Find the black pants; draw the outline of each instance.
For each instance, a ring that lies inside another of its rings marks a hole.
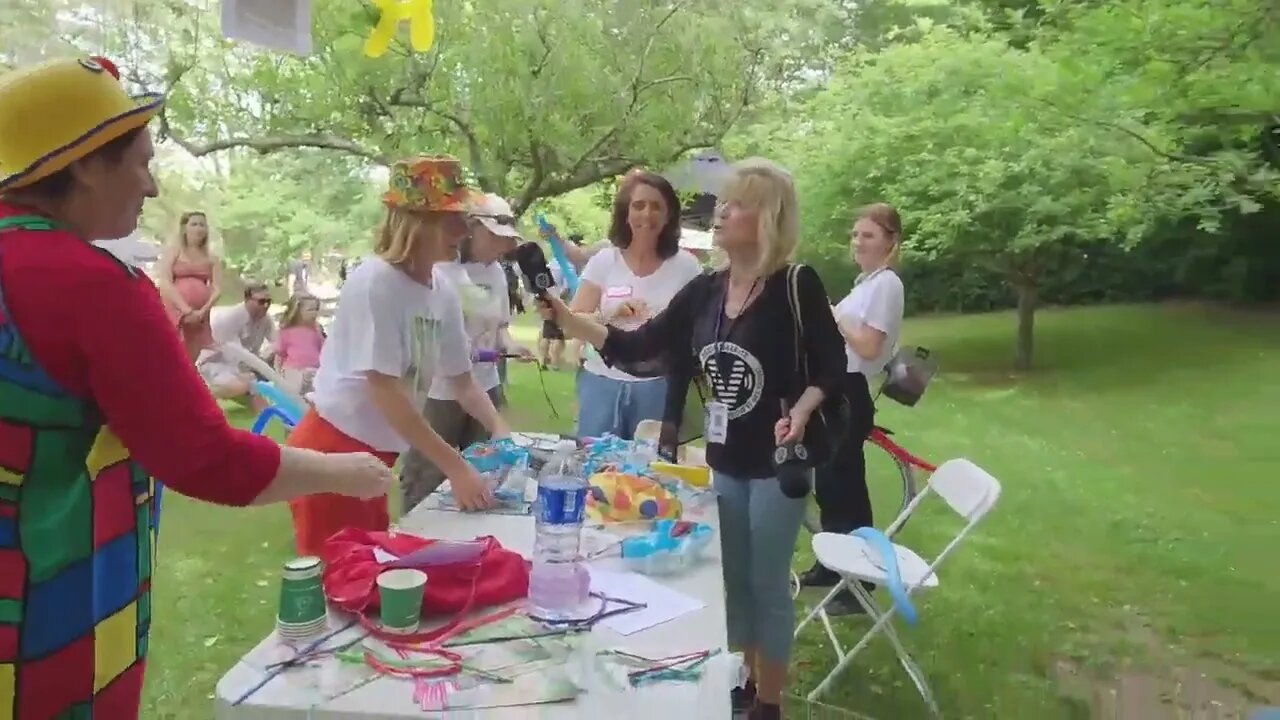
[[[866,478],[864,443],[874,427],[874,407],[866,377],[856,372],[845,375],[844,389],[850,404],[851,414],[847,437],[839,445],[831,462],[815,470],[815,494],[819,509],[822,530],[829,532],[847,533],[860,527],[870,527],[873,523],[872,509]]]

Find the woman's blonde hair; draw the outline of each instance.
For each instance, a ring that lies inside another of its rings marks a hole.
[[[374,251],[380,258],[394,265],[403,265],[411,262],[419,243],[429,241],[439,226],[439,213],[415,211],[411,211],[399,208],[388,208],[387,213],[380,224],[375,238]]]
[[[734,164],[732,175],[720,196],[721,202],[735,202],[758,211],[757,241],[759,245],[759,257],[757,271],[763,276],[770,275],[788,264],[793,256],[799,241],[799,211],[794,181],[791,174],[779,165],[763,158],[750,158]]]
[[[320,301],[318,297],[305,293],[297,293],[291,297],[288,301],[280,323],[281,328],[293,327],[299,324],[303,304],[309,302],[315,302],[318,310],[320,306]]]

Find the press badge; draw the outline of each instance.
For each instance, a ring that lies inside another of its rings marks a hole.
[[[727,435],[728,413],[728,406],[724,403],[717,401],[711,401],[706,404],[706,438],[709,443],[725,444]]]

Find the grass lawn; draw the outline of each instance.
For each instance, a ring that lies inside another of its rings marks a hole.
[[[929,676],[947,718],[1001,718],[1174,717],[1160,702],[1211,703],[1280,702],[1280,581],[1275,554],[1280,541],[1276,408],[1280,405],[1280,319],[1172,304],[1043,311],[1037,323],[1037,370],[1026,378],[1008,375],[1014,320],[1007,314],[909,320],[904,340],[934,348],[944,368],[923,402],[913,409],[882,404],[881,422],[895,429],[902,444],[930,460],[967,456],[1002,480],[1005,494],[989,519],[942,570],[942,589],[920,602],[921,625],[900,632]],[[271,629],[280,562],[292,554],[287,508],[231,510],[196,503],[170,493],[164,503],[145,718],[210,718],[214,685],[220,676]],[[882,640],[843,677],[828,701],[885,720],[925,716],[919,700]],[[512,422],[521,429],[569,430],[574,402],[570,372],[546,372],[542,378],[560,418],[552,419],[535,369],[511,366]],[[802,636],[795,656],[799,693],[812,688],[831,662],[820,628]],[[959,524],[935,508],[916,517],[900,539],[923,550],[937,550]],[[871,462],[879,508],[894,503],[884,463]],[[851,642],[868,627],[864,620],[846,618],[838,625]],[[808,537],[801,535],[796,567],[808,565]],[[236,423],[249,424],[248,415],[232,413]]]

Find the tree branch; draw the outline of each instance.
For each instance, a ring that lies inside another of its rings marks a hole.
[[[305,147],[337,151],[360,157],[381,165],[389,165],[390,161],[386,156],[348,139],[322,133],[296,134],[268,134],[260,136],[230,138],[201,143],[186,139],[174,132],[163,111],[160,115],[160,135],[181,147],[195,158],[238,147],[251,149],[263,155],[283,150]]]
[[[647,60],[663,28],[684,5],[678,1],[666,11],[650,32],[629,85],[630,91],[627,105],[618,120],[561,171],[551,171],[540,146],[531,138],[531,166],[533,171],[521,190],[512,202],[513,211],[520,216],[536,199],[563,194],[616,176],[637,165],[642,160],[614,153],[603,153],[644,104],[644,94],[657,87],[676,82],[695,82],[691,76],[673,75],[647,80],[643,79]],[[726,122],[709,123],[715,129],[698,135],[695,129],[667,157],[656,160],[660,162],[676,161],[691,150],[715,146],[744,113],[751,100],[751,77],[758,69],[762,52],[754,52],[745,74],[747,80],[740,95],[728,110]]]
[[[364,158],[380,165],[388,165],[389,161],[385,156],[352,140],[325,133],[281,134],[266,134],[259,136],[246,136],[203,142],[191,140],[176,132],[169,119],[167,106],[162,106],[158,119],[158,133],[160,138],[170,140],[194,157],[199,157],[234,148],[241,147],[254,150],[261,154],[267,154],[281,150],[306,147],[337,151]],[[191,65],[174,62],[165,69],[165,95],[170,96],[184,75],[191,69]]]
[[[546,31],[541,22],[540,14],[535,11],[534,20],[535,32],[544,51],[538,61],[531,66],[530,73],[531,77],[535,78],[539,78],[547,63],[552,52],[551,44],[547,36]]]
[[[407,88],[397,88],[384,104],[393,107],[418,109],[439,117],[454,126],[463,137],[467,146],[470,169],[485,192],[494,192],[499,184],[488,174],[483,147],[469,122],[457,114],[440,108],[434,103],[422,97],[410,95]]]
[[[546,177],[546,173],[542,155],[542,145],[536,138],[530,128],[527,132],[531,165],[531,174],[520,194],[515,200],[513,211],[518,215],[536,199]]]
[[[1063,117],[1121,133],[1137,141],[1153,153],[1168,160],[1197,164],[1208,164],[1205,159],[1165,151],[1157,146],[1149,139],[1137,131],[1113,122],[1088,117],[1069,112],[1057,104],[1046,99],[1033,97],[1031,99],[1051,108]]]

